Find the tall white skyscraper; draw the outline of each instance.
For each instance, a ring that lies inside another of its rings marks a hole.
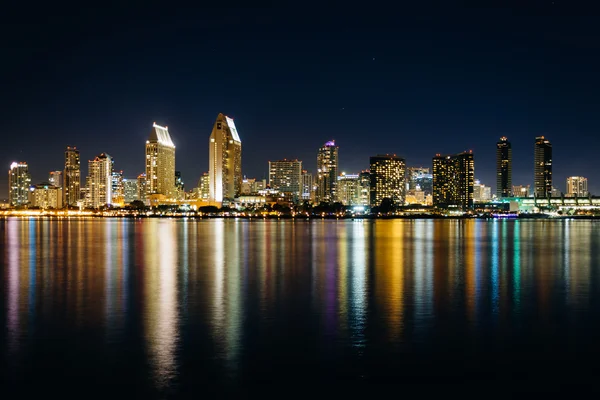
[[[88,164],[89,170],[88,176],[86,180],[87,184],[86,206],[95,209],[109,205],[112,203],[112,179],[113,161],[111,156],[105,153],[102,153],[93,160],[90,160]]]
[[[29,194],[31,183],[31,177],[28,171],[28,166],[26,162],[13,162],[10,166],[8,174],[9,180],[9,202],[11,206],[20,206],[29,203]]]
[[[209,141],[209,197],[210,201],[221,203],[225,200],[232,200],[240,194],[242,181],[241,160],[241,150],[242,152],[241,140],[233,120],[220,112],[215,123]]]
[[[317,169],[316,184],[317,188],[316,199],[317,202],[333,202],[337,200],[337,191],[336,193],[338,170],[338,145],[337,147],[334,140],[326,142],[318,151],[317,156]]]
[[[146,187],[147,195],[160,194],[172,199],[175,194],[175,146],[172,141],[167,127],[163,127],[154,123],[150,136],[146,143]]]

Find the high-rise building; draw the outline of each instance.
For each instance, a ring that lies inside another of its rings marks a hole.
[[[168,198],[172,198],[175,193],[175,146],[168,131],[168,127],[162,127],[154,123],[149,138],[146,142],[146,185],[147,195],[152,195],[157,194],[166,196]]]
[[[63,199],[62,188],[51,184],[48,182],[45,182],[32,186],[30,194],[31,206],[43,209],[61,209],[63,205],[62,204]]]
[[[147,178],[145,173],[141,173],[143,174],[138,175],[137,180],[138,196],[138,200],[142,201],[144,202],[147,198],[148,189],[147,188]]]
[[[360,192],[359,197],[359,205],[368,206],[370,205],[370,171],[369,170],[365,171],[361,171],[359,175],[359,188]]]
[[[511,144],[506,137],[501,137],[496,146],[497,147],[496,154],[496,194],[497,198],[512,197],[512,153]]]
[[[303,201],[314,201],[314,190],[313,175],[304,169],[302,172],[301,197]]]
[[[112,204],[112,174],[113,162],[112,157],[105,153],[102,153],[88,163],[89,171],[86,181],[87,192],[86,195],[86,207],[97,209]]]
[[[406,184],[406,169],[405,160],[395,155],[378,155],[370,157],[370,204],[372,207],[381,205],[382,199],[389,198],[396,205],[402,206],[405,202]]]
[[[65,152],[65,168],[63,178],[63,206],[67,207],[72,206],[77,206],[78,201],[81,199],[81,176],[80,155],[79,150],[75,147],[68,146]]]
[[[56,187],[62,187],[62,177],[63,171],[51,171],[49,174],[49,178],[48,183],[53,186]]]
[[[472,208],[473,204],[474,176],[474,158],[472,152],[466,152],[455,155],[449,156],[444,156],[437,154],[433,159],[433,205],[440,207],[458,207],[464,209]]]
[[[9,204],[14,207],[22,206],[29,203],[29,194],[31,183],[31,177],[28,171],[28,164],[25,162],[13,162],[10,166],[8,174],[9,186]]]
[[[208,172],[204,172],[201,177],[198,183],[198,199],[205,201],[208,201],[210,197],[210,176]]]
[[[129,179],[125,178],[123,181],[123,186],[124,204],[128,204],[138,199],[138,183],[137,179]]]
[[[316,185],[317,189],[316,196],[316,202],[334,202],[337,198],[336,190],[338,171],[338,153],[339,147],[336,145],[334,140],[326,142],[318,151],[317,156],[317,168]]]
[[[515,197],[529,197],[530,195],[530,185],[515,185],[513,186],[512,187],[512,195]]]
[[[291,160],[283,159],[285,160],[269,161],[269,184],[270,188],[286,193],[290,193],[298,199],[301,197],[301,188],[302,184],[301,180],[302,174],[302,161],[296,160]]]
[[[534,161],[534,195],[537,197],[546,198],[552,195],[552,144],[543,136],[535,138]]]
[[[360,205],[360,196],[361,194],[359,176],[358,174],[348,174],[342,173],[337,179],[337,201],[347,206],[354,205]]]
[[[111,191],[112,195],[111,200],[111,204],[122,206],[125,204],[124,187],[123,171],[113,171],[111,179]]]
[[[588,185],[587,178],[579,176],[573,176],[568,178],[567,179],[567,196],[572,197],[584,197],[588,196]]]
[[[241,193],[242,177],[241,161],[242,147],[241,140],[236,127],[232,118],[226,116],[220,112],[215,122],[209,140],[209,189],[210,191],[209,200],[214,202],[221,203],[225,200],[231,201]]]
[[[185,189],[185,185],[180,171],[175,171],[175,186],[177,190],[183,192]]]
[[[486,184],[481,184],[480,180],[475,180],[473,188],[473,201],[476,203],[487,202],[492,199],[491,192],[491,187],[484,185]]]

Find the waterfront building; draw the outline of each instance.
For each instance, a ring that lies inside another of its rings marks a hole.
[[[515,185],[517,186],[512,186],[512,195],[515,197],[529,197],[530,195],[530,185]]]
[[[167,127],[162,127],[153,122],[153,126],[149,138],[146,142],[145,148],[146,154],[146,191],[147,196],[154,195],[162,195],[167,198],[172,198],[175,194],[175,146],[172,140]]]
[[[298,199],[301,197],[302,175],[302,161],[296,160],[291,160],[283,159],[285,160],[269,161],[269,185],[271,189],[275,189],[284,193],[290,193]]]
[[[314,196],[315,192],[314,190],[313,175],[307,171],[303,169],[301,180],[302,180],[301,185],[301,197],[303,201],[314,201]]]
[[[535,138],[534,159],[534,196],[544,198],[552,195],[552,143],[543,136]]]
[[[438,153],[433,159],[433,192],[432,197],[433,205],[440,207],[454,207],[464,209],[462,210],[473,208],[474,172],[474,154],[470,151],[454,155],[443,156]]]
[[[122,207],[125,204],[123,171],[113,171],[111,181],[111,189],[112,193],[111,204]]]
[[[96,209],[110,205],[112,202],[112,175],[113,161],[111,156],[103,152],[88,163],[89,172],[86,181],[86,188],[87,188],[85,205],[87,207]]]
[[[37,207],[43,209],[61,209],[63,206],[63,201],[62,188],[54,185],[49,182],[44,182],[39,184],[32,186],[30,190],[30,202],[32,207]]]
[[[346,174],[343,172],[337,179],[337,201],[341,203],[346,206],[356,205],[360,205],[360,196],[361,194],[359,182],[359,174]]]
[[[573,176],[567,178],[567,196],[572,197],[584,197],[588,196],[588,185],[587,178],[579,176]]]
[[[473,187],[473,201],[476,203],[487,202],[492,199],[491,191],[491,187],[484,185],[486,184],[481,184],[480,180],[475,180]]]
[[[67,146],[65,153],[65,167],[63,177],[63,205],[66,207],[72,206],[77,206],[79,201],[81,198],[81,176],[80,153],[76,147]]]
[[[399,157],[395,155],[379,155],[370,157],[370,204],[372,207],[380,205],[383,199],[388,198],[396,205],[402,206],[405,202],[406,186],[406,169],[405,160]]]
[[[326,142],[322,147],[320,147],[317,154],[316,199],[316,203],[325,202],[331,202],[336,201],[337,197],[336,190],[338,171],[338,153],[339,147],[336,145],[334,140]]]
[[[512,196],[512,153],[511,144],[506,137],[501,137],[496,146],[496,194],[497,198],[510,197]]]
[[[134,201],[139,199],[138,196],[138,179],[129,179],[125,178],[123,181],[123,195],[125,204],[129,204]]]
[[[9,202],[10,206],[15,207],[23,206],[29,204],[29,194],[31,183],[31,176],[28,170],[28,164],[25,162],[12,162],[8,172],[9,192]]]
[[[51,171],[49,174],[49,178],[48,183],[53,186],[58,187],[62,187],[62,179],[63,171]]]
[[[241,166],[242,146],[241,140],[233,119],[220,113],[217,118],[213,126],[209,141],[209,201],[214,202],[221,203],[225,200],[231,201],[241,193],[242,179],[242,170]]]
[[[359,205],[366,206],[370,206],[370,181],[371,179],[369,170],[365,171],[360,171],[358,181],[359,187]]]

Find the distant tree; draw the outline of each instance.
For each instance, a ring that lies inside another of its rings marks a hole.
[[[379,211],[383,214],[385,214],[393,211],[394,209],[394,204],[391,198],[384,198],[381,203],[379,207]]]
[[[203,206],[199,208],[199,211],[206,214],[214,213],[218,213],[219,211],[218,207],[214,206]]]
[[[146,207],[143,201],[139,200],[134,200],[129,204],[129,208],[136,210],[144,210]]]

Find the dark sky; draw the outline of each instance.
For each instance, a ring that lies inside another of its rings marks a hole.
[[[75,145],[82,150],[82,175],[87,174],[87,160],[104,151],[114,156],[116,168],[133,178],[144,170],[144,145],[153,121],[167,126],[177,147],[177,170],[181,170],[188,190],[208,168],[208,138],[218,112],[234,117],[243,143],[243,173],[249,177],[266,177],[269,159],[298,158],[314,172],[317,147],[333,138],[339,144],[340,169],[349,173],[368,168],[369,155],[394,152],[405,157],[408,165],[429,166],[435,153],[455,153],[470,149],[475,153],[476,178],[495,188],[495,142],[505,134],[513,144],[513,184],[532,184],[534,136],[543,134],[554,143],[554,185],[564,191],[567,175],[588,176],[592,193],[600,193],[597,165],[600,118],[600,18],[575,16],[559,1],[529,2],[528,8],[432,8],[428,10],[374,7],[370,9],[319,8],[185,9],[165,4],[161,7],[108,6],[87,10],[33,7],[5,10],[0,30],[3,57],[0,67],[0,106],[3,124],[0,160],[6,171],[13,160],[28,161],[34,182],[46,180],[48,171],[63,168],[64,146]],[[0,174],[0,198],[7,195],[7,173]]]

